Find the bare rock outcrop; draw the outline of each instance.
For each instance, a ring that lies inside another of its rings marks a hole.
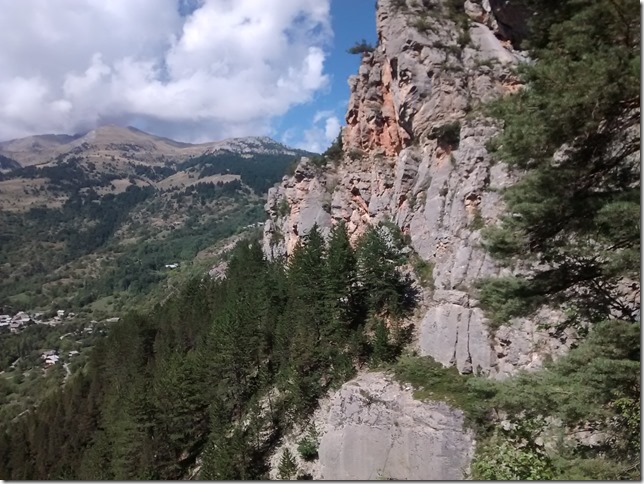
[[[468,470],[474,447],[473,437],[471,431],[463,430],[463,413],[441,402],[423,402],[413,399],[411,388],[404,388],[381,373],[368,373],[345,384],[336,394],[331,401],[327,427],[320,444],[321,475],[323,479],[333,479],[366,480],[370,479],[445,480],[462,479]]]
[[[319,459],[310,463],[298,458],[298,467],[301,474],[308,474],[312,479],[339,480],[365,480],[388,479],[419,480],[451,480],[462,479],[467,475],[475,444],[472,432],[464,427],[464,417],[462,412],[442,402],[425,402],[414,399],[410,386],[403,386],[384,373],[364,373],[348,382],[329,397],[324,399],[309,425],[314,425],[320,434]],[[306,434],[307,425],[293,433],[274,454],[271,459],[271,477],[276,478],[282,453],[287,447],[292,455],[297,456],[297,441]]]
[[[433,266],[433,291],[426,291],[416,322],[415,350],[459,371],[503,379],[522,369],[540,369],[545,359],[565,353],[574,339],[574,334],[553,329],[561,315],[544,307],[533,319],[517,319],[493,332],[476,298],[475,283],[482,278],[511,274],[514,269],[501,267],[482,247],[481,229],[498,221],[505,211],[501,191],[517,181],[504,164],[493,160],[486,146],[501,128],[495,120],[485,117],[479,106],[522,88],[515,71],[518,64],[527,60],[525,54],[515,49],[525,34],[525,15],[509,1],[464,0],[463,11],[469,20],[464,27],[462,15],[455,17],[447,2],[436,0],[378,0],[377,16],[378,45],[373,52],[364,55],[358,74],[349,79],[351,95],[342,136],[344,156],[340,163],[317,168],[306,159],[294,174],[270,191],[266,207],[271,220],[265,225],[264,245],[267,256],[285,256],[316,222],[324,234],[338,221],[344,220],[354,242],[370,225],[385,219],[394,221],[410,238],[415,253]],[[318,418],[325,430],[320,447],[320,465],[310,472],[317,479],[460,479],[471,458],[473,439],[462,427],[462,415],[444,404],[419,402],[382,374],[366,374],[345,384]]]

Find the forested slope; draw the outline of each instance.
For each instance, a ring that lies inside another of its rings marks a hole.
[[[113,326],[108,337],[96,345],[87,368],[63,388],[49,396],[33,411],[3,426],[0,476],[15,479],[79,478],[86,479],[176,479],[182,477],[203,451],[201,477],[212,479],[261,478],[267,472],[264,459],[276,439],[296,421],[312,411],[323,392],[347,380],[365,361],[389,361],[400,352],[408,333],[396,323],[415,306],[415,292],[410,281],[396,269],[396,261],[401,261],[400,243],[385,226],[368,232],[355,250],[351,248],[343,226],[338,225],[327,246],[315,229],[293,255],[285,268],[281,262],[266,262],[258,242],[241,242],[234,251],[225,280],[216,282],[208,278],[192,280],[180,293],[148,315],[132,314]]]

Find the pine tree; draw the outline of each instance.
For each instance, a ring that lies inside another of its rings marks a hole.
[[[560,2],[537,0],[529,5],[534,12],[530,43],[536,63],[522,67],[526,88],[496,104],[490,112],[504,120],[504,132],[495,142],[499,157],[512,165],[528,171],[521,181],[505,192],[509,212],[501,227],[486,230],[486,245],[498,257],[523,260],[527,258],[546,269],[538,269],[533,277],[516,280],[496,281],[495,300],[513,300],[515,309],[502,315],[500,320],[533,310],[544,300],[571,305],[577,312],[576,320],[601,321],[610,315],[635,321],[639,308],[625,301],[623,282],[639,281],[640,225],[638,215],[640,211],[639,60],[639,35],[640,17],[637,4],[627,0],[571,0]],[[484,296],[481,302],[497,313],[500,306]]]
[[[345,338],[349,329],[355,325],[361,316],[362,309],[357,286],[357,261],[346,230],[346,223],[342,221],[333,227],[330,237],[324,277],[327,303],[330,309],[331,325],[330,332],[335,338],[340,340]]]
[[[296,476],[297,472],[297,465],[295,460],[292,454],[288,448],[283,451],[278,469],[279,475],[280,480],[291,480]]]

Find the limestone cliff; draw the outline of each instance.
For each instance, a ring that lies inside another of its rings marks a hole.
[[[492,120],[482,116],[477,108],[484,103],[520,88],[514,69],[524,56],[513,48],[511,41],[521,34],[522,25],[515,11],[506,12],[498,2],[466,2],[464,10],[470,17],[466,27],[456,20],[446,4],[427,2],[395,2],[383,0],[378,3],[377,20],[378,45],[373,53],[364,54],[358,75],[349,79],[351,95],[342,135],[345,157],[338,166],[319,168],[304,159],[294,174],[269,191],[264,240],[267,255],[289,254],[300,236],[306,234],[316,222],[325,234],[336,220],[344,220],[355,239],[368,225],[390,217],[411,239],[411,243],[419,256],[433,264],[434,293],[425,303],[428,311],[417,325],[418,353],[431,356],[445,365],[456,365],[460,372],[475,372],[503,378],[520,368],[539,367],[544,354],[564,350],[570,335],[552,335],[538,329],[538,319],[516,321],[513,327],[500,329],[494,337],[488,333],[485,317],[473,295],[473,283],[482,277],[495,275],[502,271],[481,246],[480,228],[496,222],[504,210],[500,190],[514,181],[503,164],[493,162],[485,146],[499,129]],[[541,318],[553,318],[552,313],[542,312]]]
[[[466,0],[462,10],[454,7],[455,2],[379,0],[377,12],[378,43],[374,51],[363,55],[358,74],[348,79],[351,95],[342,136],[344,157],[337,166],[318,167],[304,159],[293,175],[269,191],[266,207],[270,220],[265,224],[264,245],[267,256],[287,255],[315,223],[327,234],[334,223],[344,219],[354,240],[370,225],[387,218],[393,221],[410,237],[413,248],[421,258],[433,264],[433,292],[426,294],[421,318],[416,324],[415,350],[463,373],[473,372],[500,379],[522,368],[539,368],[545,355],[566,351],[572,334],[551,334],[540,328],[540,321],[552,321],[557,315],[544,309],[532,320],[518,320],[492,334],[472,288],[477,279],[511,270],[500,268],[481,246],[481,228],[497,222],[504,210],[500,190],[515,181],[503,163],[494,163],[485,145],[498,132],[499,126],[477,109],[487,102],[521,88],[514,68],[527,58],[513,47],[525,33],[525,17],[508,2]],[[385,443],[372,436],[368,417],[356,419],[354,414],[333,417],[332,411],[326,427],[337,443],[360,437],[376,455],[387,446],[424,446],[431,429],[413,438],[390,425],[390,432],[402,432],[399,445],[393,437]],[[331,478],[372,478],[375,467],[344,469],[344,460],[322,442],[322,467]],[[411,470],[401,478],[455,479],[452,473],[416,474]],[[346,388],[338,405],[346,410],[352,406]],[[466,463],[470,452],[463,446],[453,450]],[[407,414],[400,400],[396,403],[400,419]],[[452,417],[446,416],[453,428],[460,424]]]

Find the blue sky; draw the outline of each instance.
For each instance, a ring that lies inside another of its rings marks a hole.
[[[349,96],[347,77],[357,73],[360,58],[345,51],[361,38],[375,44],[375,0],[113,0],[98,2],[71,0],[0,0],[0,130],[0,141],[37,134],[79,134],[105,124],[132,125],[149,132],[181,141],[197,143],[239,136],[266,135],[290,145],[321,152],[334,140],[344,117]]]
[[[375,11],[375,0],[331,0],[331,24],[333,32],[333,38],[325,64],[325,70],[330,77],[329,87],[315,94],[313,101],[293,107],[284,115],[274,122],[275,133],[273,137],[282,142],[304,148],[323,151],[329,144],[325,134],[325,120],[334,115],[343,126],[350,93],[347,81],[348,77],[356,74],[360,63],[360,56],[347,53],[347,49],[363,38],[373,45],[376,45]],[[306,138],[308,132],[310,139]]]

